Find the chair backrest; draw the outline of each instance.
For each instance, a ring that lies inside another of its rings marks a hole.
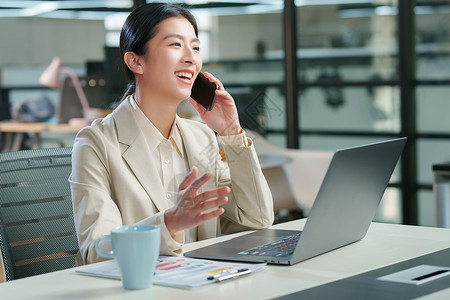
[[[0,283],[3,282],[11,280],[14,278],[12,267],[13,266],[9,249],[9,247],[6,240],[6,235],[3,229],[3,227],[0,223]]]
[[[68,179],[71,172],[71,154],[72,148],[52,148],[0,153],[0,245],[4,259],[5,269],[10,272],[6,279],[11,279],[10,270],[12,270],[14,279],[60,270],[74,266],[78,245],[73,217],[70,186]]]
[[[294,204],[301,209],[304,216],[307,216],[313,204],[334,152],[331,151],[288,149],[278,147],[270,143],[263,137],[257,133],[252,131],[246,130],[247,135],[252,137],[257,154],[262,154],[275,153],[289,158],[289,162],[282,166],[283,175],[280,170],[272,169],[263,171],[273,192],[274,202],[281,200],[279,205],[291,209]],[[292,194],[293,202],[289,200]],[[285,188],[286,184],[291,189]],[[274,209],[278,205],[274,203]],[[272,186],[276,187],[273,190]]]

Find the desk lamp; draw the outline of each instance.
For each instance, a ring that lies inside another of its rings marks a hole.
[[[68,67],[62,67],[62,61],[60,57],[54,57],[52,61],[48,67],[44,71],[39,78],[39,83],[47,87],[55,89],[59,87],[60,77],[61,73],[65,73],[69,75],[72,81],[80,102],[82,107],[82,112],[83,118],[74,118],[69,121],[69,124],[73,125],[88,124],[89,120],[89,116],[91,112],[91,109],[88,102],[84,92],[81,86],[79,79],[74,70]]]

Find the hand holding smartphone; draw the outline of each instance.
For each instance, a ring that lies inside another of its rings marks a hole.
[[[191,93],[190,97],[209,111],[211,111],[214,105],[215,98],[216,96],[215,91],[218,87],[216,83],[211,82],[200,72],[194,82]]]

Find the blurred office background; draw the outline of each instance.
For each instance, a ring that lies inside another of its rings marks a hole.
[[[388,222],[434,226],[436,222],[432,164],[450,161],[450,12],[450,0],[375,0],[369,1],[347,0],[247,0],[188,0],[166,2],[187,4],[198,19],[204,69],[219,77],[236,101],[244,126],[258,132],[275,146],[313,150],[330,150],[407,135],[409,141],[377,214],[376,220]],[[38,83],[39,76],[55,56],[61,56],[63,64],[74,69],[80,77],[91,106],[108,110],[120,97],[125,85],[118,54],[118,38],[122,24],[133,7],[142,4],[146,0],[64,1],[18,1],[0,1],[0,120],[10,120],[12,111],[25,101],[41,98],[49,99],[56,107],[62,102],[78,102],[71,83],[67,78],[57,90],[49,90]],[[41,147],[71,145],[74,134],[46,132],[41,135]],[[56,115],[45,122],[60,122]]]

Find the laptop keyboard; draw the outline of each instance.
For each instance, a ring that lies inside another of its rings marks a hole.
[[[294,251],[297,244],[299,238],[302,232],[289,236],[280,240],[275,241],[271,243],[252,248],[238,253],[238,254],[243,255],[251,255],[266,256],[279,257],[283,257],[291,255]]]

